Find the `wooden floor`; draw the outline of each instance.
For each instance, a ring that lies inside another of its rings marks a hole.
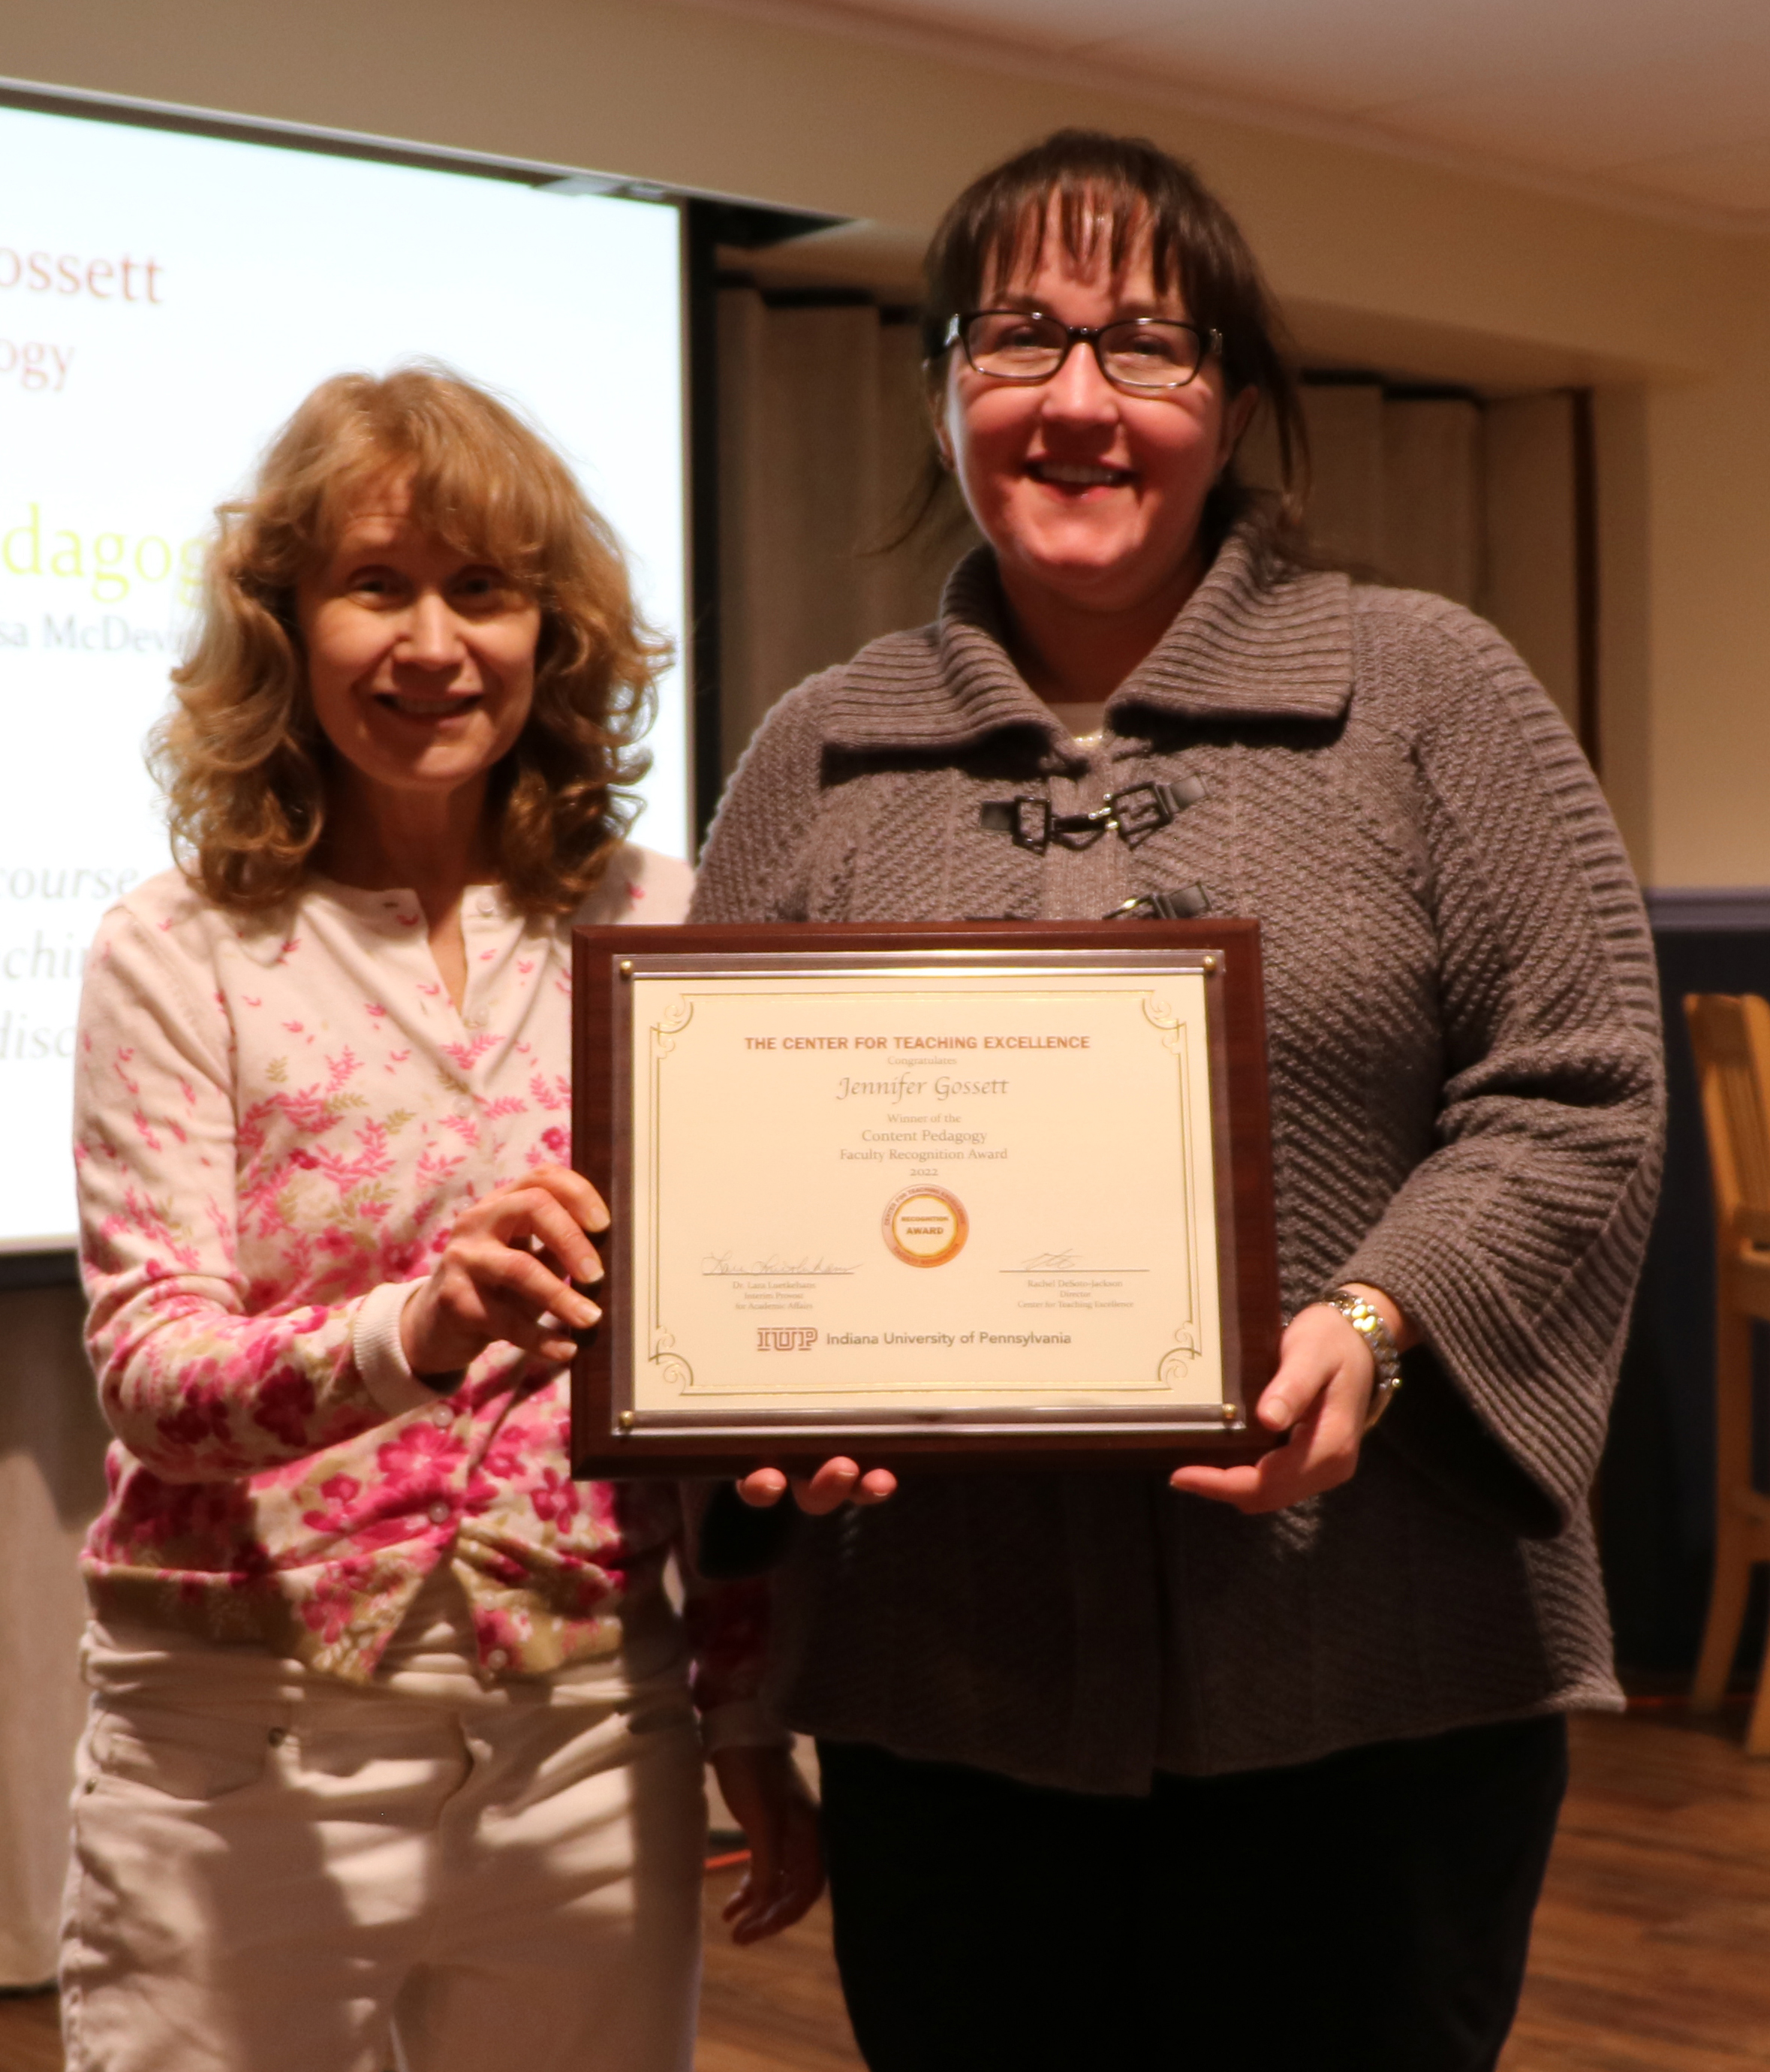
[[[60,2044],[55,1996],[48,1994],[0,2000],[0,2072],[63,2072],[64,2062]]]
[[[1742,1754],[1743,1709],[1731,1709],[1716,1723],[1672,1708],[1574,1722],[1574,1778],[1536,1926],[1529,1982],[1503,2072],[1736,2072],[1770,2066],[1770,1763]]]
[[[1743,1713],[1706,1723],[1671,1708],[1574,1722],[1574,1780],[1538,1922],[1529,1985],[1502,2072],[1735,2072],[1770,2066],[1770,1762],[1749,1762],[1739,1749]],[[822,1908],[789,1935],[754,1951],[733,1951],[717,1918],[737,1873],[708,1877],[706,1980],[696,2072],[851,2072],[858,2066],[829,1953],[828,1914]],[[62,2072],[52,1996],[0,2001],[0,2072]]]
[[[695,2072],[852,2072],[863,2063],[853,2044],[831,1952],[828,1901],[782,1937],[745,1951],[733,1948],[718,1918],[718,1909],[737,1882],[737,1873],[709,1877],[701,2019]],[[0,2055],[0,2072],[11,2071]]]

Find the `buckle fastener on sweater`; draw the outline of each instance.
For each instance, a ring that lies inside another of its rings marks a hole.
[[[980,824],[986,831],[1009,832],[1016,845],[1040,853],[1048,845],[1053,829],[1053,816],[1049,800],[1030,796],[1019,796],[1008,800],[986,802],[980,807]]]
[[[1130,846],[1135,846],[1172,822],[1181,810],[1204,797],[1205,786],[1196,776],[1184,776],[1171,783],[1156,781],[1136,785],[1111,796],[1107,803],[1113,815],[1105,824]]]
[[[1105,832],[1112,832],[1133,848],[1172,821],[1181,810],[1204,797],[1205,787],[1197,776],[1184,776],[1172,782],[1148,781],[1109,795],[1102,806],[1086,814],[1054,815],[1047,800],[1023,794],[1009,800],[983,803],[979,823],[988,831],[1008,832],[1016,845],[1041,853],[1054,838],[1075,847],[1087,846]]]
[[[1196,883],[1187,886],[1128,898],[1102,918],[1108,921],[1128,919],[1151,919],[1175,920],[1194,918],[1209,911],[1211,903],[1202,884]]]

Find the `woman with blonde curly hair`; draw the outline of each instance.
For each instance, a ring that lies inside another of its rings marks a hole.
[[[733,1806],[758,1822],[758,1860],[737,1929],[745,1940],[786,1922],[815,1896],[815,1834],[785,1755],[751,1704],[750,1614],[741,1593],[690,1589],[697,1667],[663,1580],[680,1526],[672,1492],[572,1482],[563,1364],[591,1323],[603,1204],[568,1165],[569,925],[681,915],[689,873],[624,841],[639,735],[664,648],[639,621],[614,539],[546,442],[495,398],[439,370],[326,382],[272,443],[251,494],[221,510],[199,634],[154,745],[179,864],[113,908],[101,927],[82,1003],[76,1125],[90,1350],[113,1432],[109,1502],[86,1547],[92,1715],[80,1755],[63,1980],[72,2072],[381,2072],[392,2046],[413,2072],[686,2070],[691,2054],[704,1817],[694,1703]]]

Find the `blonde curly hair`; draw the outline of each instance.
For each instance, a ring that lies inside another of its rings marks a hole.
[[[285,902],[308,871],[325,832],[331,749],[315,718],[294,609],[296,585],[327,559],[363,494],[392,479],[408,487],[412,522],[498,567],[540,607],[533,706],[520,738],[493,771],[487,808],[498,874],[514,902],[531,914],[571,912],[595,884],[635,813],[636,802],[614,789],[642,776],[648,759],[634,747],[651,716],[655,685],[671,651],[637,615],[621,547],[561,459],[536,431],[495,396],[443,368],[419,364],[379,378],[356,372],[333,377],[312,392],[268,447],[249,494],[218,508],[194,646],[174,676],[175,704],[150,737],[150,762],[166,793],[175,853],[187,879],[221,906],[258,911]]]

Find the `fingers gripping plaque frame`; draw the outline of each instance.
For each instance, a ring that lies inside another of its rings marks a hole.
[[[573,1472],[589,1477],[735,1473],[768,1464],[801,1470],[841,1452],[870,1465],[1144,1466],[1250,1458],[1274,1444],[1251,1414],[1275,1363],[1279,1325],[1259,923],[1218,919],[1140,924],[579,928],[574,940],[574,1161],[609,1202],[601,1324],[584,1338],[573,1373]]]

